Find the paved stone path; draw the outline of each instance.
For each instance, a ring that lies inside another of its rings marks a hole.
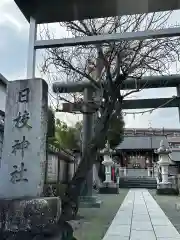
[[[109,228],[104,237],[103,240],[180,240],[180,235],[165,214],[153,198],[149,192],[145,189],[131,189],[128,193],[117,213]]]

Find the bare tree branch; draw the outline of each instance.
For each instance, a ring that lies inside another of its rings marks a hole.
[[[113,115],[117,115],[122,112],[124,98],[141,90],[137,88],[122,95],[122,85],[130,76],[136,79],[138,87],[138,81],[144,75],[163,74],[169,74],[172,64],[180,60],[180,50],[179,37],[172,38],[152,39],[140,41],[127,41],[104,43],[100,45],[80,46],[69,48],[61,48],[47,49],[44,54],[44,61],[40,69],[45,73],[50,72],[56,75],[62,75],[65,81],[79,81],[86,79],[93,83],[97,91],[101,91],[101,115],[96,123],[94,135],[90,142],[85,154],[82,158],[81,163],[66,192],[66,200],[64,200],[64,204],[69,206],[73,199],[78,197],[81,185],[88,171],[90,170],[95,159],[93,157],[96,150],[103,147],[105,143],[110,121]],[[59,25],[66,28],[74,37],[87,36],[116,33],[133,32],[147,30],[154,30],[166,28],[172,12],[164,12],[162,13],[156,13],[122,16],[99,19],[60,23]],[[40,33],[45,35],[47,39],[53,38],[49,31],[47,27]]]

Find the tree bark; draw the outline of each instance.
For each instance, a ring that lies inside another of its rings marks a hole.
[[[66,221],[72,218],[72,207],[74,204],[78,204],[78,199],[80,195],[81,187],[87,175],[87,174],[91,169],[95,161],[96,157],[96,153],[98,149],[102,149],[104,146],[106,141],[106,137],[109,126],[110,119],[114,109],[115,101],[110,101],[112,102],[108,103],[104,113],[97,123],[96,125],[96,129],[94,135],[92,139],[89,143],[84,155],[82,158],[77,170],[72,179],[69,183],[65,192],[64,198],[62,198],[62,207],[63,211],[62,215],[62,219]]]

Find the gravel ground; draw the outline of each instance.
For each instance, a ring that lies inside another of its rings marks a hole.
[[[180,233],[180,210],[178,211],[175,206],[177,202],[178,203],[180,204],[180,196],[168,196],[156,195],[156,191],[154,190],[149,190],[149,191],[161,208],[165,213],[169,219],[176,228],[179,233]]]
[[[99,199],[103,200],[102,201],[102,204],[100,208],[81,208],[79,212],[79,215],[83,217],[78,221],[74,221],[73,228],[75,229],[74,234],[74,235],[77,239],[78,240],[101,240],[105,234],[114,217],[125,197],[128,191],[129,190],[123,189],[121,189],[119,194],[117,195],[113,194],[105,195],[106,194],[101,195],[97,195]]]

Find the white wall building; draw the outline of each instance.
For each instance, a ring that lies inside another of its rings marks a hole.
[[[6,92],[8,81],[0,72],[0,110],[4,112],[5,112],[6,96]]]
[[[3,139],[4,125],[5,108],[6,102],[6,92],[8,81],[0,72],[0,159],[1,159],[3,143]]]

